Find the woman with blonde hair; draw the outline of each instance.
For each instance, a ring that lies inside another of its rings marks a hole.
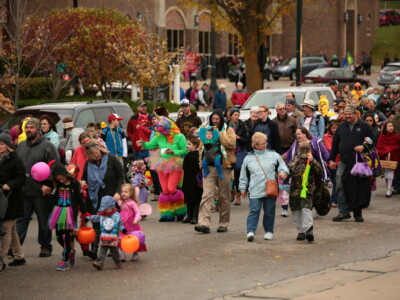
[[[112,196],[116,201],[120,200],[119,188],[124,182],[124,174],[122,166],[119,160],[107,150],[102,147],[94,140],[89,140],[84,147],[88,160],[85,165],[81,183],[82,187],[88,186],[88,201],[86,201],[87,211],[91,214],[97,214],[98,211],[101,205],[101,199],[105,196]],[[94,243],[92,243],[91,251],[88,252],[88,256],[95,260],[97,256],[100,234],[100,227],[99,223],[93,223],[93,227],[96,232],[96,239]]]

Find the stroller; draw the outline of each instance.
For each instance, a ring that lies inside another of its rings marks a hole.
[[[11,193],[10,191],[7,196],[3,193],[2,188],[2,186],[0,186],[0,243],[2,239],[4,234],[3,235],[3,230],[2,232],[4,218],[7,210],[8,204],[8,199]],[[0,257],[0,271],[2,271],[4,267],[4,263],[2,259]]]

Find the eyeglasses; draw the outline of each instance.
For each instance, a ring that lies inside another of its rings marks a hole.
[[[280,109],[276,109],[280,111],[281,110],[285,110],[285,108],[278,108]]]
[[[262,110],[264,111],[258,111],[258,113],[263,113],[268,111]]]

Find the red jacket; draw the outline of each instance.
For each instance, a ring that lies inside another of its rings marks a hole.
[[[238,105],[243,106],[245,102],[246,102],[249,97],[249,95],[247,91],[241,91],[235,90],[232,94],[231,98],[231,102],[235,105]]]
[[[85,164],[87,160],[86,152],[82,146],[78,146],[75,150],[70,163],[73,164],[77,165],[79,167],[79,171],[77,176],[76,178],[79,182],[82,178]]]
[[[151,132],[147,127],[151,127],[151,120],[150,120],[148,115],[146,113],[145,115],[141,114],[134,114],[131,118],[128,123],[127,129],[127,133],[129,137],[132,142],[132,144],[134,151],[140,151],[144,150],[136,145],[136,141],[141,140],[148,142],[151,134]]]

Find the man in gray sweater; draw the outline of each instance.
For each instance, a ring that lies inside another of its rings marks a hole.
[[[38,234],[38,241],[41,247],[40,257],[47,257],[51,256],[52,247],[51,242],[52,236],[47,224],[48,219],[51,209],[49,197],[53,186],[51,180],[47,180],[43,182],[39,182],[33,179],[31,175],[31,167],[38,162],[43,162],[48,163],[53,160],[60,161],[58,152],[54,145],[48,141],[41,138],[40,131],[40,119],[33,118],[26,122],[25,130],[27,139],[19,144],[16,152],[25,164],[25,168],[27,178],[25,186],[24,217],[17,220],[16,227],[19,238],[22,246],[25,239],[33,212],[36,213],[39,225]]]

